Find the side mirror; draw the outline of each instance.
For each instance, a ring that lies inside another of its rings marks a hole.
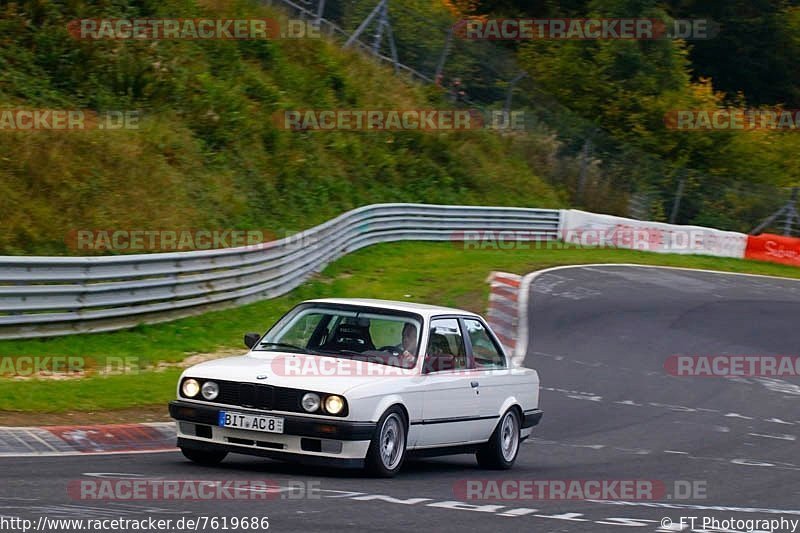
[[[261,338],[261,334],[252,332],[244,334],[244,344],[251,350]]]

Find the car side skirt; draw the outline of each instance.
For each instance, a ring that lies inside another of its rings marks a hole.
[[[427,419],[415,420],[410,422],[410,425],[419,425],[442,424],[451,423],[468,422],[481,420],[500,419],[499,415],[490,415],[488,416],[477,416],[457,417],[447,418]]]
[[[454,445],[416,449],[409,449],[407,452],[409,458],[422,458],[444,456],[449,455],[470,454],[475,453],[485,443],[480,443],[478,444]]]

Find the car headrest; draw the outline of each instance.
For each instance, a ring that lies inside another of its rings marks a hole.
[[[355,324],[345,324],[343,323],[338,326],[335,332],[335,336],[344,336],[360,338],[364,338],[369,332],[368,328]]]
[[[369,328],[370,324],[370,320],[367,318],[360,318],[348,317],[343,320],[344,324],[352,325],[356,325],[363,328]]]
[[[337,327],[332,336],[330,342],[325,344],[330,345],[344,347],[350,349],[371,350],[375,348],[370,336],[369,327],[355,324],[341,323]]]
[[[432,333],[430,338],[429,345],[429,353],[432,355],[437,355],[448,354],[452,351],[449,343],[446,337],[442,334]]]

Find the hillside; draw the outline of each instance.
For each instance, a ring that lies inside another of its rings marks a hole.
[[[451,132],[291,132],[277,129],[271,118],[276,111],[290,109],[416,109],[453,106],[436,90],[411,84],[356,52],[344,51],[323,39],[256,41],[176,41],[78,40],[69,34],[66,24],[78,18],[191,17],[242,18],[274,17],[278,14],[252,2],[132,1],[101,2],[101,7],[79,1],[66,4],[46,0],[4,5],[0,14],[0,108],[38,109],[138,110],[141,114],[139,129],[116,131],[0,131],[0,210],[3,230],[0,234],[0,254],[74,254],[64,240],[75,229],[259,228],[276,234],[306,228],[362,204],[389,201],[554,207],[562,204],[561,195],[543,182],[515,138],[487,131]]]

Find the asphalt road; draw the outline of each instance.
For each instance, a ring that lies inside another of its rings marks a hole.
[[[370,479],[349,471],[306,468],[242,456],[230,456],[218,469],[188,464],[179,453],[7,459],[0,460],[0,531],[21,531],[20,523],[3,522],[4,518],[48,519],[171,519],[173,526],[161,531],[186,531],[174,525],[180,519],[204,517],[268,517],[270,531],[530,531],[553,532],[610,531],[692,531],[677,525],[681,517],[696,516],[696,532],[704,518],[749,520],[800,520],[800,382],[796,379],[676,377],[665,372],[664,363],[669,355],[759,354],[797,355],[800,347],[800,282],[665,269],[608,266],[562,269],[540,275],[530,289],[530,334],[526,365],[540,370],[544,419],[522,448],[515,469],[498,473],[480,470],[471,455],[409,462],[399,476],[390,480]],[[167,501],[112,502],[76,499],[68,490],[69,484],[110,474],[141,478],[196,480],[268,480],[283,487],[302,482],[305,488],[279,494],[267,500]],[[651,480],[663,484],[667,493],[657,500],[460,501],[454,494],[454,486],[468,479],[555,480]],[[41,526],[43,531],[74,531],[74,527]],[[748,531],[745,524],[720,531]],[[692,495],[679,494],[688,484],[694,487]],[[661,527],[664,518],[672,520],[673,526]]]

